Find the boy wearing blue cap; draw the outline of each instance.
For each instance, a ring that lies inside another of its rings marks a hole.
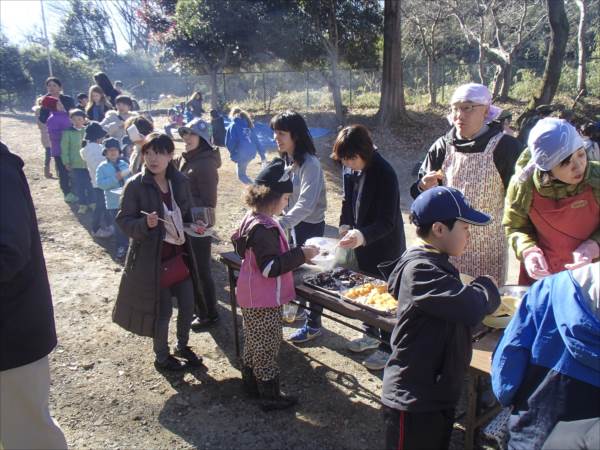
[[[471,327],[477,325],[485,316],[496,310],[500,303],[500,296],[494,279],[488,276],[480,276],[468,285],[462,284],[458,271],[449,261],[449,257],[462,255],[469,241],[469,225],[482,226],[491,222],[490,217],[472,208],[459,190],[442,186],[432,188],[419,195],[412,205],[410,220],[416,227],[420,242],[403,254],[388,280],[388,289],[398,301],[397,322],[391,337],[392,353],[384,372],[382,399],[386,431],[386,449],[448,449],[454,418],[454,412],[466,371],[469,366],[472,352],[472,338]]]

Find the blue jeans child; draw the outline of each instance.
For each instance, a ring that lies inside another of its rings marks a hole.
[[[88,169],[82,169],[74,168],[71,170],[71,174],[73,186],[72,186],[74,193],[79,199],[78,203],[81,205],[89,205],[95,203],[95,198]]]

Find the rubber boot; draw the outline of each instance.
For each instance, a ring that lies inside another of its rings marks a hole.
[[[243,390],[245,395],[251,398],[255,398],[259,397],[259,393],[256,379],[253,372],[252,368],[243,364],[241,370],[242,380],[242,384]]]
[[[281,410],[289,408],[297,404],[298,401],[296,397],[291,396],[287,396],[281,393],[280,388],[279,378],[278,376],[271,380],[265,381],[257,380],[259,395],[261,402],[260,406],[263,411]]]

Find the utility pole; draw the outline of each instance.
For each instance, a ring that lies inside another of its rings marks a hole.
[[[52,64],[51,60],[50,49],[50,45],[47,32],[46,20],[45,18],[44,3],[43,5],[44,0],[40,0],[41,11],[42,15],[43,27],[45,43],[45,45],[47,52],[47,58],[49,73],[50,76],[53,76]]]

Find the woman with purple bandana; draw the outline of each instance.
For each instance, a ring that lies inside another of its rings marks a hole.
[[[452,96],[448,118],[452,127],[446,135],[439,138],[430,148],[420,168],[418,181],[411,186],[411,195],[415,198],[423,191],[439,185],[445,185],[461,190],[474,208],[484,212],[493,218],[490,226],[473,229],[467,249],[461,257],[452,258],[452,262],[461,272],[474,277],[485,275],[492,275],[500,285],[505,283],[507,271],[508,249],[502,226],[505,193],[514,172],[515,164],[523,147],[517,139],[504,133],[501,125],[493,121],[501,114],[501,109],[491,104],[491,95],[487,87],[472,82],[458,87]]]

